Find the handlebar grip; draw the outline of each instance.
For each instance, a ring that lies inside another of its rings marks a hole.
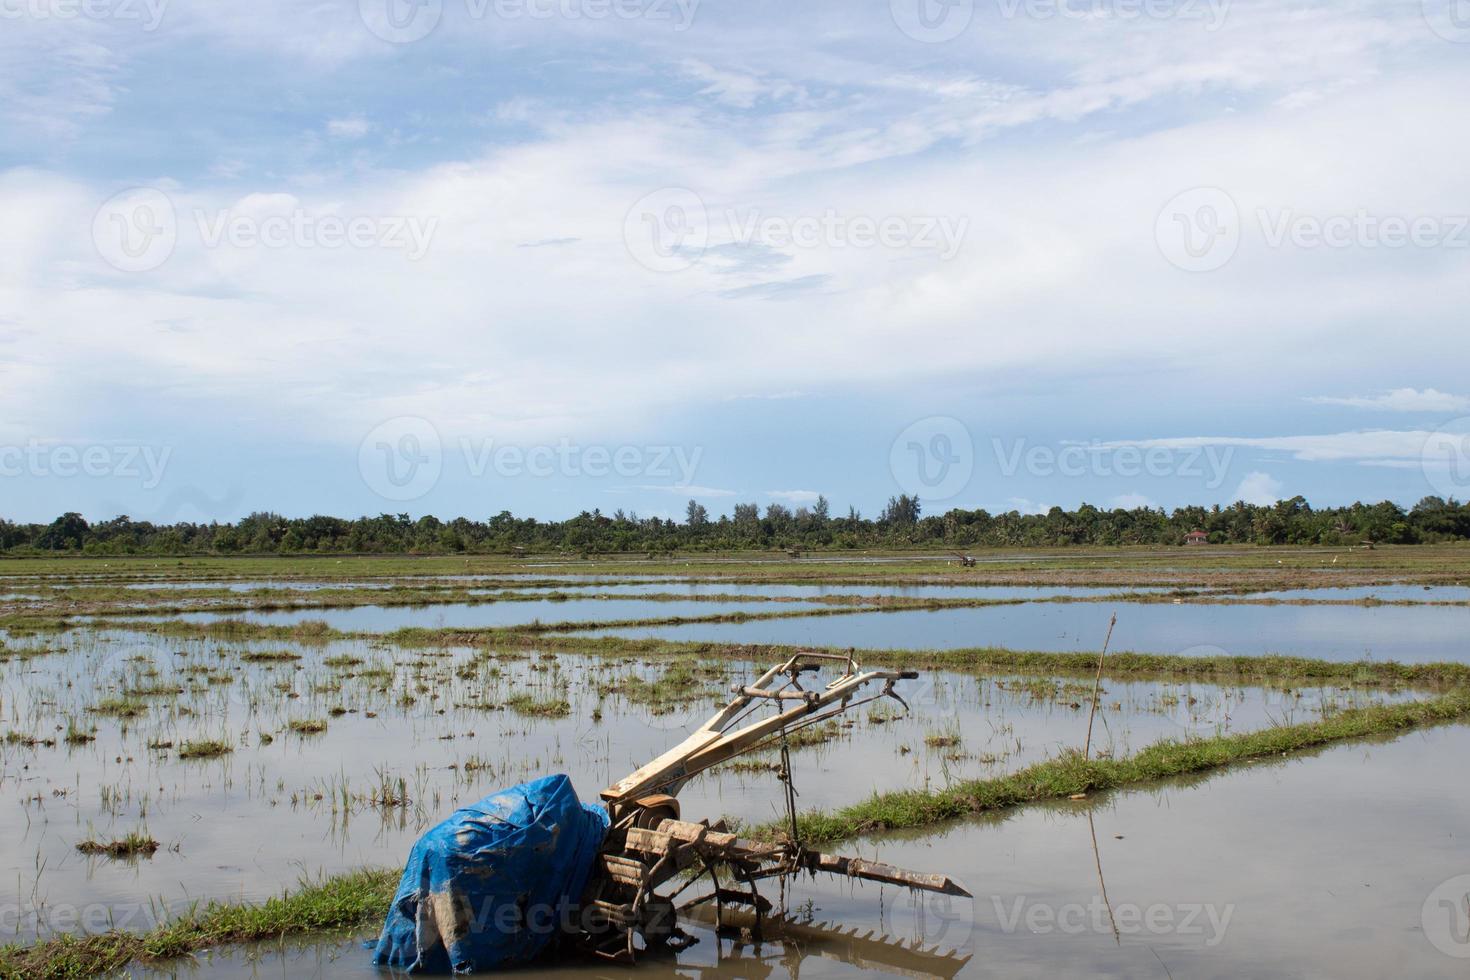
[[[920,675],[917,670],[905,670],[899,672],[900,679],[918,679]]]

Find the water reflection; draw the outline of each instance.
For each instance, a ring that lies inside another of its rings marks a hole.
[[[824,617],[604,629],[587,634],[684,641],[898,649],[951,649],[983,647],[1059,652],[1098,650],[1110,615],[1116,608],[1119,619],[1112,646],[1115,650],[1167,654],[1207,647],[1233,655],[1283,654],[1337,660],[1382,659],[1410,662],[1470,661],[1470,610],[1463,606],[1249,605],[1201,604],[1112,604],[1060,602],[923,610],[849,613]]]

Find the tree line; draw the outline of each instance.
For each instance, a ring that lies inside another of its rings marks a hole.
[[[1370,543],[1431,543],[1470,539],[1470,504],[1428,496],[1408,511],[1392,501],[1317,509],[1300,496],[1269,505],[1187,506],[1170,511],[1148,508],[1104,510],[1085,504],[1071,511],[1055,507],[1043,514],[956,509],[924,516],[918,497],[892,497],[877,518],[865,518],[855,509],[834,517],[825,497],[808,506],[735,504],[732,513],[713,518],[699,502],[690,500],[683,521],[593,510],[559,522],[517,517],[505,510],[486,520],[384,514],[352,520],[320,515],[298,519],[261,511],[233,523],[155,524],[122,516],[94,524],[70,512],[45,525],[0,520],[0,551],[7,554],[192,555],[529,553],[628,554],[766,549],[815,550],[928,548],[961,551],[968,548],[1151,545],[1183,545],[1189,533],[1202,530],[1211,544],[1348,545]]]

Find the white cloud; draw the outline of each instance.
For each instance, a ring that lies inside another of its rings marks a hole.
[[[372,123],[360,116],[351,117],[332,119],[327,122],[326,129],[329,136],[339,139],[360,139],[372,130]]]
[[[758,401],[773,400],[789,400],[805,397],[806,392],[798,389],[791,389],[766,393],[754,393],[734,394],[726,396],[724,400],[729,401],[754,400]]]
[[[1050,511],[1054,505],[1041,503],[1022,497],[1011,497],[1006,500],[1010,510],[1014,510],[1024,515],[1043,515]]]
[[[817,491],[797,489],[793,490],[770,490],[766,491],[767,496],[786,501],[793,504],[804,504],[813,503],[822,495]]]
[[[1265,472],[1252,471],[1244,477],[1233,495],[1233,500],[1240,500],[1253,505],[1271,505],[1282,499],[1282,484]]]
[[[1113,497],[1110,502],[1110,508],[1115,509],[1132,510],[1142,508],[1156,509],[1159,505],[1151,499],[1141,493],[1133,492]]]
[[[1322,396],[1308,397],[1307,401],[1318,404],[1335,405],[1377,410],[1407,412],[1437,412],[1470,411],[1470,398],[1439,391],[1433,388],[1420,389],[1408,388],[1398,388],[1373,396],[1342,397]]]
[[[700,11],[699,31],[638,34],[654,50],[631,85],[610,74],[581,110],[544,111],[536,88],[503,94],[501,116],[535,123],[483,153],[436,137],[439,164],[258,180],[254,202],[341,214],[439,217],[440,229],[421,263],[369,249],[207,249],[184,237],[163,268],[131,277],[102,266],[85,229],[115,186],[31,170],[0,173],[0,310],[17,319],[0,373],[0,419],[26,419],[26,431],[57,439],[110,409],[96,382],[138,378],[178,416],[247,417],[266,441],[280,433],[352,444],[380,420],[404,413],[432,417],[448,440],[460,432],[588,437],[669,418],[724,398],[831,388],[923,390],[934,377],[963,376],[981,392],[1031,372],[1161,378],[1177,365],[1237,379],[1246,365],[1293,376],[1296,395],[1353,370],[1353,390],[1432,349],[1463,355],[1464,255],[1298,254],[1247,240],[1225,270],[1193,277],[1167,265],[1153,240],[1154,218],[1171,194],[1202,181],[1232,189],[1243,213],[1284,203],[1315,213],[1460,214],[1470,133],[1456,125],[1470,68],[1410,10],[1311,1],[1299,6],[1243,1],[1213,36],[1190,24],[979,22],[930,68],[899,42],[887,10],[865,20],[839,5],[798,5],[803,30],[741,23],[737,51],[714,4]],[[817,214],[970,216],[971,230],[954,258],[883,248],[744,248],[791,280],[824,283],[759,310],[720,299],[731,261],[714,240],[704,262],[677,274],[648,273],[631,260],[622,237],[630,206],[652,189],[693,187],[717,221],[729,208],[785,218]],[[526,48],[545,41],[525,24],[476,23],[400,51],[369,36],[349,5],[199,5],[178,11],[186,41],[230,45],[233,59],[308,56],[300,71],[326,72],[352,58],[407,60],[420,50],[452,60],[518,29]],[[0,82],[0,115],[24,105],[83,129],[109,114],[115,79],[166,60],[169,34],[129,46],[110,35],[66,62],[88,70],[36,90],[20,68]],[[1337,435],[1196,440],[1388,467],[1417,462],[1425,432],[1362,432]],[[638,87],[672,65],[705,91],[697,109]],[[208,183],[186,179],[174,195],[179,214],[240,204]],[[331,136],[360,138],[375,124],[351,115],[324,123]],[[1413,323],[1412,344],[1380,345],[1383,322]],[[1076,161],[1076,141],[1087,140],[1088,180],[1058,181]],[[230,146],[219,174],[253,173]],[[1276,110],[1269,103],[1309,89],[1322,97]],[[519,246],[551,240],[578,243],[552,252]],[[379,131],[394,130],[386,107],[373,110]],[[1362,132],[1392,132],[1394,141],[1362,141]],[[155,343],[163,324],[191,325]]]
[[[1113,449],[1126,446],[1183,450],[1211,446],[1247,448],[1285,453],[1300,461],[1313,462],[1351,462],[1380,465],[1393,461],[1416,462],[1422,458],[1425,446],[1435,433],[1425,430],[1366,430],[1330,434],[1262,437],[1204,436],[1149,439],[1101,443],[1102,447]]]

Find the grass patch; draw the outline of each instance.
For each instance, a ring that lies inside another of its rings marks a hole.
[[[160,847],[159,843],[144,831],[142,832],[131,832],[123,838],[106,842],[90,839],[78,843],[75,848],[83,854],[113,858],[128,858],[153,855]]]
[[[186,741],[181,744],[179,750],[179,756],[180,760],[214,758],[229,754],[233,751],[232,745],[228,742],[221,739],[202,739]]]
[[[504,707],[523,715],[542,717],[562,718],[571,715],[571,703],[564,698],[541,698],[525,692],[520,692],[505,698]]]
[[[327,730],[328,725],[327,721],[320,719],[296,719],[288,722],[288,728],[293,732],[299,735],[311,735],[323,733]]]
[[[125,696],[113,696],[104,699],[89,709],[92,713],[121,718],[133,718],[146,713],[148,704],[140,698]]]
[[[647,706],[656,714],[664,713],[679,705],[700,701],[715,693],[710,686],[712,682],[723,680],[729,673],[724,663],[700,664],[691,659],[683,659],[670,664],[658,677],[651,679],[635,676],[629,676],[604,689],[602,693],[617,693],[631,703]]]
[[[66,744],[74,746],[86,744],[95,740],[94,730],[82,728],[74,718],[68,718],[67,726],[64,737]]]
[[[152,963],[223,944],[251,942],[310,932],[356,928],[375,922],[385,914],[399,879],[398,871],[371,869],[327,879],[257,905],[210,902],[140,935],[116,930],[82,937],[64,936],[32,946],[11,945],[0,947],[0,977],[4,980],[68,980],[118,971],[131,962]]]
[[[293,662],[302,659],[300,655],[288,650],[270,650],[266,651],[245,651],[240,654],[240,660],[249,663],[276,663]]]

